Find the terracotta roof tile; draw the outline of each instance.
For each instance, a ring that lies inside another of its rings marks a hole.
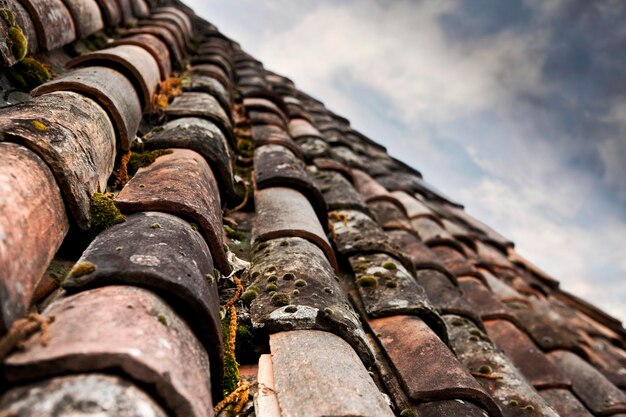
[[[0,231],[0,302],[3,306],[0,310],[0,334],[4,334],[10,327],[12,323],[26,313],[30,304],[35,288],[36,281],[44,272],[69,229],[69,224],[61,194],[51,171],[42,160],[29,150],[21,146],[8,143],[0,143],[0,187],[3,191],[0,195]]]
[[[3,140],[20,143],[35,152],[48,164],[55,176],[63,193],[64,199],[75,220],[81,228],[88,228],[90,224],[89,211],[90,197],[95,191],[105,189],[108,178],[112,170],[115,156],[115,141],[113,128],[105,111],[93,101],[81,95],[70,92],[58,92],[37,97],[31,101],[8,108],[0,113],[0,129],[3,133]]]
[[[190,416],[199,417],[212,415],[209,363],[206,353],[196,340],[185,322],[159,298],[145,290],[131,287],[110,286],[84,292],[59,300],[48,307],[43,315],[56,318],[50,325],[50,333],[54,335],[46,345],[42,344],[41,335],[36,335],[27,341],[24,350],[13,354],[5,360],[5,375],[11,383],[54,376],[71,370],[76,373],[87,373],[117,367],[129,378],[154,389],[160,398],[176,416]]]
[[[224,273],[230,273],[231,267],[227,260],[223,245],[224,239],[221,218],[221,206],[218,187],[211,169],[202,156],[190,150],[180,149],[174,149],[171,154],[159,157],[152,165],[140,169],[122,190],[116,198],[116,203],[123,212],[154,211],[170,212],[191,219],[197,223],[209,246],[217,267]]]
[[[292,331],[273,335],[270,340],[275,385],[281,409],[285,415],[318,416],[341,416],[356,415],[366,417],[384,417],[393,415],[365,368],[350,346],[339,338],[328,333],[316,331]],[[298,364],[297,369],[292,364]]]
[[[155,417],[167,417],[165,411],[148,395],[142,390],[119,377],[101,374],[89,374],[85,375],[63,376],[24,386],[15,388],[5,394],[0,403],[0,410],[15,415],[31,416],[38,415],[50,415],[51,410],[61,410],[67,414],[84,412],[85,404],[94,412],[101,412],[124,417],[139,417],[148,413]]]
[[[118,146],[123,150],[128,150],[134,138],[142,116],[141,103],[138,95],[130,92],[135,91],[133,85],[122,73],[107,67],[96,66],[75,69],[34,89],[31,93],[36,96],[62,91],[73,91],[95,100],[101,106],[112,116],[112,121],[118,140]]]

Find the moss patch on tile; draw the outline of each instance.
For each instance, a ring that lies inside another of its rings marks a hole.
[[[119,209],[116,205],[113,199],[113,195],[108,193],[102,193],[96,192],[91,197],[90,211],[91,229],[94,233],[98,233],[116,224],[124,222],[127,219],[121,213]]]

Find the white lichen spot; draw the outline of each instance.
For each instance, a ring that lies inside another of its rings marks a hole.
[[[135,254],[137,255],[133,255],[129,258],[131,262],[138,265],[147,266],[158,266],[160,265],[160,261],[157,257],[150,255],[139,255]]]

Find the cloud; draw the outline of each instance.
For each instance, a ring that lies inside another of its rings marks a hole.
[[[589,2],[585,0],[526,0],[503,8],[501,0],[341,1],[298,2],[288,1],[255,2],[250,0],[224,2],[195,0],[188,3],[265,63],[266,67],[291,77],[301,89],[323,100],[329,108],[349,118],[353,125],[423,172],[427,180],[466,205],[469,211],[516,242],[521,253],[562,281],[564,287],[626,319],[626,285],[620,282],[626,271],[626,237],[626,73],[621,58],[626,37],[626,3],[621,1]]]

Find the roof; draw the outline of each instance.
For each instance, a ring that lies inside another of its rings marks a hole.
[[[605,416],[626,414],[626,332],[619,321],[560,288],[559,282],[516,253],[513,242],[469,214],[456,202],[429,184],[418,170],[405,164],[283,76],[269,71],[237,44],[180,2],[147,0],[4,0],[0,8],[3,107],[0,111],[0,388],[0,416],[78,415],[203,417],[216,415],[295,416]]]

